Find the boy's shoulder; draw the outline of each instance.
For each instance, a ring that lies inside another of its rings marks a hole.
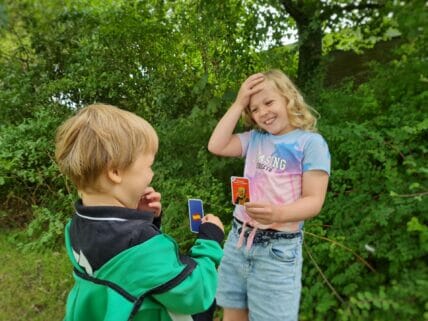
[[[71,243],[75,252],[85,251],[85,256],[94,270],[98,269],[115,256],[131,247],[144,243],[156,236],[163,233],[153,223],[153,214],[119,207],[100,206],[86,207],[79,201],[75,204],[76,210],[74,215],[70,223],[69,232]]]

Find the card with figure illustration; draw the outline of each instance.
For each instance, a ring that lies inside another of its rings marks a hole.
[[[202,221],[201,221],[204,215],[203,205],[202,200],[198,199],[189,199],[188,202],[189,217],[190,225],[190,230],[194,233],[198,233]]]
[[[240,177],[232,176],[231,178],[232,204],[239,205],[244,205],[245,202],[249,202],[250,200],[250,192],[249,179],[245,177]]]

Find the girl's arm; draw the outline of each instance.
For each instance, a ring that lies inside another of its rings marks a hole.
[[[255,88],[257,84],[261,83],[264,79],[263,74],[259,73],[251,76],[245,80],[243,84],[242,84],[235,101],[218,123],[211,136],[208,145],[208,150],[212,153],[221,156],[227,156],[234,157],[241,156],[242,152],[241,144],[238,136],[233,132],[240,118],[243,111],[249,104],[251,95],[261,90],[260,87]]]
[[[246,209],[249,216],[261,224],[282,223],[296,222],[311,218],[319,213],[323,205],[327,189],[329,176],[326,172],[319,170],[311,170],[303,173],[302,182],[302,196],[296,201],[292,203],[283,205],[273,205],[268,203],[254,202],[245,204]]]
[[[218,123],[213,132],[210,138],[208,145],[208,150],[212,153],[221,156],[226,156],[235,157],[240,156],[242,152],[241,145],[239,137],[235,134],[233,132],[240,117],[243,109],[235,102],[228,110]]]

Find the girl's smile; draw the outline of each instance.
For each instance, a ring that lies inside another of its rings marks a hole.
[[[282,135],[294,129],[294,127],[290,124],[288,115],[286,98],[280,94],[274,83],[270,81],[264,81],[257,86],[262,86],[262,89],[251,97],[249,107],[250,112],[253,119],[260,128],[274,135]]]

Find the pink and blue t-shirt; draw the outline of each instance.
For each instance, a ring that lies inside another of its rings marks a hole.
[[[244,176],[250,179],[250,196],[251,202],[268,202],[272,204],[289,204],[300,198],[302,190],[302,176],[305,171],[314,170],[321,170],[330,175],[330,155],[327,143],[320,134],[300,129],[296,129],[283,135],[276,135],[255,130],[238,134],[242,145],[243,157],[245,156],[245,163]],[[245,210],[244,206],[236,205],[233,215],[239,220],[261,229],[271,228],[276,230],[293,232],[301,229],[303,222],[298,222],[283,224],[262,225],[251,220]]]

